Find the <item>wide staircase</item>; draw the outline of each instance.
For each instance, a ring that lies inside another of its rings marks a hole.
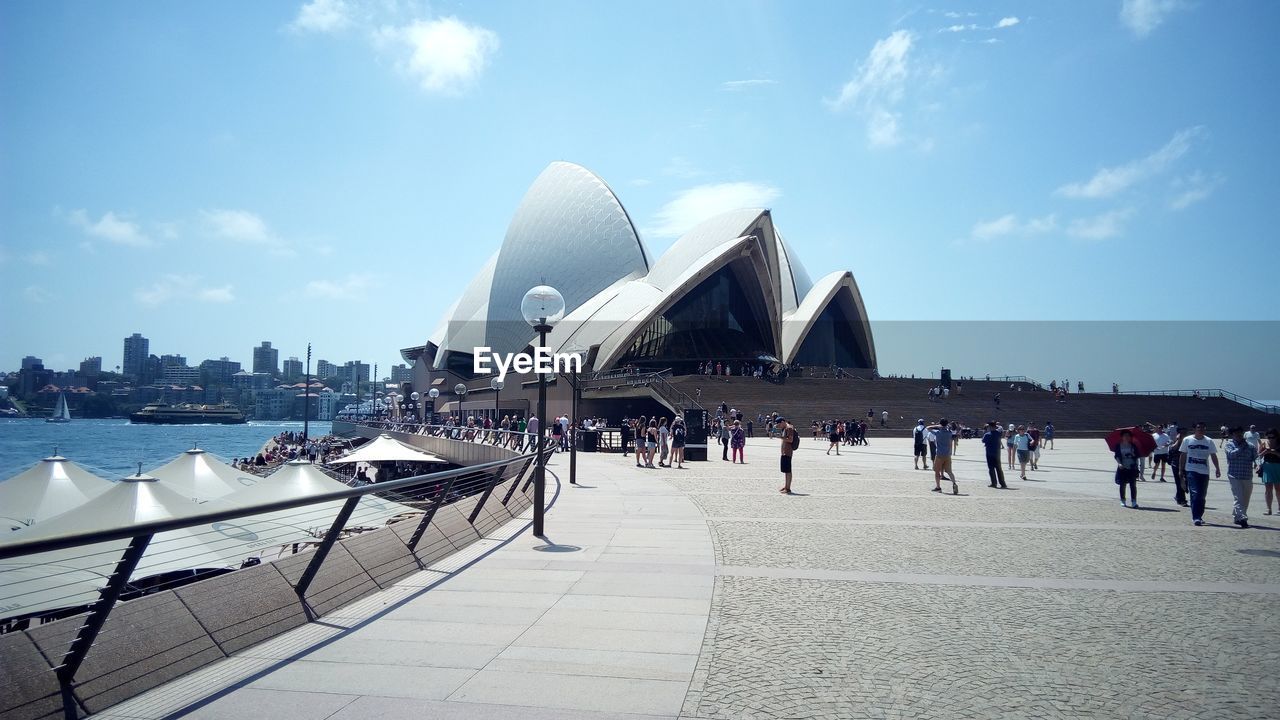
[[[930,401],[928,393],[934,381],[923,379],[877,379],[793,377],[778,385],[750,377],[691,376],[672,377],[671,384],[699,400],[710,410],[724,402],[751,419],[760,413],[780,412],[802,429],[815,420],[866,418],[868,410],[874,411],[873,429],[878,430],[882,411],[889,411],[889,428],[904,433],[918,418],[955,420],[974,428],[994,419],[1004,424],[1052,421],[1060,436],[1091,436],[1115,428],[1146,422],[1191,424],[1202,419],[1216,436],[1219,425],[1256,425],[1262,429],[1280,425],[1280,415],[1265,412],[1221,396],[1204,397],[1091,393],[1067,395],[1066,402],[1057,402],[1052,393],[1025,382],[966,380],[958,393],[954,384],[948,399]],[[1001,395],[998,409],[993,398],[998,391]]]

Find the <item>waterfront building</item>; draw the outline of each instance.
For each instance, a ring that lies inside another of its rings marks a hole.
[[[371,380],[371,366],[358,360],[345,362],[341,376],[342,380],[346,383],[351,383],[354,388],[358,382],[362,386],[367,385]]]
[[[217,360],[209,359],[202,362],[199,367],[202,383],[206,385],[230,385],[232,376],[241,371],[241,364],[237,361],[231,361],[224,356]]]
[[[253,360],[252,367],[254,373],[266,373],[273,377],[279,374],[279,353],[278,349],[272,347],[272,343],[267,341],[263,341],[260,346],[253,348]]]
[[[296,357],[291,357],[284,361],[282,371],[283,379],[292,382],[303,378],[304,370],[303,362]]]
[[[341,367],[326,360],[321,359],[317,361],[316,368],[316,377],[322,380],[327,380],[333,378],[338,377],[342,369]]]
[[[24,370],[32,369],[38,366],[43,367],[43,363],[42,359],[37,357],[28,355],[23,358],[21,362],[21,369]]]
[[[412,367],[406,364],[398,364],[392,366],[390,372],[390,382],[397,384],[408,382],[412,382],[413,378],[413,371]]]
[[[79,366],[79,370],[80,374],[88,378],[93,378],[100,374],[102,369],[102,358],[99,356],[94,356],[83,359]]]
[[[200,380],[200,372],[198,368],[189,367],[184,364],[182,365],[170,365],[163,368],[161,377],[161,381],[166,384],[183,385],[196,385]]]
[[[126,377],[137,381],[141,380],[145,373],[147,360],[149,355],[149,340],[138,333],[134,333],[129,337],[124,339],[121,373]]]

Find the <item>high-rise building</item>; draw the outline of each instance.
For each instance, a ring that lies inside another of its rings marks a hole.
[[[291,357],[283,362],[283,376],[286,381],[296,382],[302,378],[304,369],[303,362],[296,357]]]
[[[150,354],[145,360],[143,369],[138,379],[138,384],[149,384],[157,381],[161,379],[163,374],[164,368],[160,358],[154,354]]]
[[[97,376],[101,373],[102,365],[102,358],[99,356],[94,356],[83,359],[79,366],[80,374],[88,378],[92,378]]]
[[[279,375],[279,350],[272,347],[272,343],[264,340],[261,345],[253,349],[253,373],[264,373],[274,376]]]
[[[398,364],[391,367],[390,381],[394,383],[413,382],[413,370],[411,366],[404,364]]]
[[[358,383],[367,393],[371,377],[370,372],[371,369],[369,365],[357,360],[353,361],[349,361],[344,364],[341,376],[344,383],[350,383],[354,391]]]
[[[241,371],[241,364],[237,361],[231,361],[224,356],[217,360],[209,359],[202,362],[199,367],[202,383],[208,386],[221,386],[230,385],[232,376]]]
[[[149,340],[138,333],[134,333],[129,337],[124,339],[123,356],[121,371],[123,375],[136,381],[142,379],[146,369],[147,360],[149,353]]]
[[[317,360],[316,369],[316,377],[321,380],[327,380],[338,376],[343,368],[326,360]]]
[[[25,356],[21,362],[21,370],[30,370],[38,366],[43,369],[43,360],[34,356]]]
[[[184,356],[173,354],[160,355],[161,366],[163,370],[173,367],[187,367],[187,358]]]

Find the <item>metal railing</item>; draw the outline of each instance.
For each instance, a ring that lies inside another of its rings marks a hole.
[[[1262,403],[1226,390],[1215,388],[1207,389],[1118,391],[1110,394],[1121,395],[1159,396],[1206,398],[1223,398],[1267,414],[1280,414],[1280,406]]]
[[[704,409],[699,401],[678,388],[669,381],[672,372],[669,368],[659,371],[648,372],[614,371],[599,373],[580,381],[582,391],[645,387],[653,390],[660,400],[676,411],[691,408]]]
[[[287,518],[299,527],[315,520],[323,531],[306,542],[294,538],[292,547],[314,545],[314,553],[293,587],[309,621],[316,617],[307,601],[307,592],[337,540],[345,533],[370,529],[350,526],[357,506],[374,494],[380,502],[389,497],[412,502],[421,513],[414,531],[401,540],[412,554],[440,507],[474,496],[479,497],[467,521],[474,526],[486,503],[500,502],[505,507],[523,482],[525,489],[531,484],[536,453],[527,453],[506,459],[450,470],[282,500],[233,507],[211,503],[219,508],[183,516],[56,536],[0,540],[0,560],[16,566],[15,559],[32,557],[26,567],[48,567],[47,577],[63,585],[42,584],[43,591],[54,595],[54,602],[80,598],[57,610],[48,609],[6,619],[7,630],[19,630],[32,623],[80,614],[86,607],[84,572],[68,571],[78,559],[85,568],[114,566],[108,573],[92,571],[102,582],[96,598],[87,604],[87,612],[73,640],[54,668],[65,700],[72,697],[76,674],[111,613],[123,596],[150,594],[192,582],[190,573],[174,580],[137,586],[131,583],[131,577],[149,550],[163,554],[184,546],[158,535],[185,530],[188,535],[226,538],[223,531],[230,521],[295,510]],[[62,552],[56,558],[73,561],[65,565],[42,565],[41,554],[69,550],[84,551],[74,557]],[[10,584],[6,596],[19,596],[32,575],[27,574]],[[330,522],[322,522],[314,516],[317,508],[327,517],[338,502],[342,505]],[[242,563],[241,568],[262,562],[245,545],[243,556],[257,561]],[[508,480],[512,486],[499,498],[493,497],[493,490]],[[192,564],[209,562],[204,550],[190,556]],[[186,562],[186,557],[166,558],[169,564]],[[119,541],[128,541],[121,554]]]
[[[435,437],[463,442],[490,445],[516,451],[532,450],[537,437],[532,433],[525,431],[485,428],[479,425],[458,425],[405,422],[390,420],[369,420],[358,423],[360,426],[415,435]],[[543,432],[549,438],[554,434],[549,424]]]

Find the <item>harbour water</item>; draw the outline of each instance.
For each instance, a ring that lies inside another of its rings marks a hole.
[[[38,419],[0,419],[0,481],[24,470],[57,449],[60,454],[102,476],[113,479],[136,472],[140,461],[144,471],[166,462],[183,451],[196,445],[225,460],[256,453],[269,438],[286,430],[302,432],[303,422],[266,421],[235,425],[132,425],[126,420],[96,420],[78,419],[66,424],[47,423]],[[311,422],[309,432],[313,438],[330,433],[331,424],[326,422]]]

